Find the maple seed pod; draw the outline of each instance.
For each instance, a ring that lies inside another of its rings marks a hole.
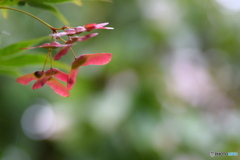
[[[44,74],[40,77],[39,78],[34,84],[32,88],[35,89],[37,89],[43,87],[46,83],[48,81],[53,77],[51,76],[54,76],[60,80],[65,81],[63,82],[67,82],[68,76],[69,75],[57,69],[53,68],[50,69],[44,72]]]
[[[32,87],[32,89],[37,89],[42,87],[46,84],[53,89],[53,91],[60,95],[64,97],[68,97],[70,95],[68,90],[72,89],[76,81],[78,71],[80,66],[95,65],[104,65],[110,62],[112,57],[112,53],[96,53],[92,54],[85,54],[81,55],[75,59],[72,63],[71,69],[69,74],[63,72],[55,68],[51,68],[46,71],[37,71],[17,78],[17,82],[21,84],[26,85],[30,82],[34,80],[36,81]],[[63,47],[56,55],[53,60],[58,60],[61,56],[65,55],[74,43],[80,41],[84,41],[99,34],[97,33],[93,33],[83,36],[79,36],[71,37],[77,34],[87,31],[91,31],[95,29],[114,29],[111,27],[104,27],[110,23],[107,22],[105,23],[98,23],[100,24],[93,23],[87,24],[84,26],[79,26],[74,28],[65,26],[61,28],[64,31],[59,33],[57,32],[58,28],[54,28],[50,26],[54,33],[49,35],[54,37],[55,40],[60,38],[60,36],[68,36],[69,39],[64,43],[66,44],[61,44],[58,42],[45,43],[39,46],[24,48],[23,49],[46,48],[50,48],[48,55],[49,55],[51,50],[56,48]],[[67,82],[67,87],[66,87],[56,79]],[[75,53],[74,56],[75,58]],[[45,61],[44,66],[45,66]]]

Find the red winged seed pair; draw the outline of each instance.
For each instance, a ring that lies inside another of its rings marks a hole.
[[[110,62],[112,57],[112,53],[96,53],[92,54],[83,54],[78,57],[75,57],[75,59],[72,63],[69,75],[55,68],[51,68],[45,71],[37,71],[17,78],[17,82],[21,84],[26,85],[30,82],[34,80],[36,81],[32,87],[32,89],[37,89],[42,87],[46,84],[52,88],[56,93],[64,97],[68,97],[70,95],[69,92],[72,88],[76,81],[78,70],[80,66],[95,65],[104,65]],[[73,36],[79,34],[86,31],[91,31],[95,29],[114,29],[111,27],[105,27],[108,23],[93,24],[88,24],[84,26],[80,26],[73,28],[64,27],[65,31],[64,32],[49,34],[57,39],[61,39],[60,37],[65,35],[69,37],[65,44],[61,44],[57,42],[46,43],[39,46],[27,48],[22,48],[25,49],[44,48],[53,49],[63,47],[55,56],[53,60],[57,60],[64,56],[75,42],[84,41],[99,34],[97,33],[93,33],[83,36]],[[67,83],[66,87],[61,83],[57,79]]]

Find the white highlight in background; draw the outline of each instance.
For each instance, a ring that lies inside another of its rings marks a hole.
[[[61,107],[59,106],[55,108],[47,104],[43,105],[44,104],[37,104],[31,106],[25,110],[24,114],[23,114],[21,122],[23,130],[26,135],[32,139],[37,140],[47,139],[51,138],[56,138],[60,136],[66,132],[69,128],[71,124],[71,121],[66,111],[61,109]]]
[[[226,8],[230,10],[236,11],[240,10],[240,0],[216,0],[219,4]]]

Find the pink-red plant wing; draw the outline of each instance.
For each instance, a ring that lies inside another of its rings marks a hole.
[[[51,69],[54,71],[54,76],[60,80],[66,82],[67,82],[68,78],[68,74],[61,71],[55,68]]]
[[[66,54],[67,54],[68,50],[72,47],[70,46],[68,46],[63,48],[55,55],[54,60],[59,60],[60,58]]]
[[[68,28],[70,29],[67,29],[64,31],[63,32],[50,34],[49,36],[60,37],[65,35],[70,36],[75,35],[73,34],[77,34],[76,33],[75,29]]]
[[[38,89],[44,86],[47,81],[51,76],[52,75],[47,76],[45,73],[43,76],[36,81],[32,87],[32,89]]]
[[[72,71],[70,71],[67,83],[67,89],[70,90],[71,90],[74,85],[76,81],[77,74],[79,69],[77,68],[73,69],[70,70]]]
[[[54,78],[55,77],[51,77],[46,83],[48,85],[58,94],[61,96],[66,97],[68,97],[70,95],[69,92],[65,86]]]
[[[30,82],[34,80],[38,80],[44,73],[43,71],[36,71],[36,72],[25,75],[17,78],[17,82],[21,84],[26,85]]]
[[[98,35],[98,33],[91,33],[93,34],[89,34],[84,36],[79,36],[77,41],[84,41],[90,38]]]
[[[74,28],[76,32],[76,34],[79,34],[87,30],[82,26],[79,26]]]
[[[56,48],[70,46],[75,45],[73,44],[61,44],[57,42],[52,42],[50,43],[46,43],[39,46],[32,47],[26,48],[21,48],[24,49],[28,49],[43,48],[50,48],[55,49]]]
[[[110,62],[112,57],[112,54],[110,53],[96,53],[92,54],[84,54],[79,57],[83,56],[87,56],[87,61],[81,66],[94,65],[104,65]]]
[[[88,31],[90,31],[96,29],[114,29],[111,27],[103,27],[109,24],[110,23],[106,22],[104,23],[98,23],[100,24],[93,23],[87,24],[83,27]]]
[[[91,33],[93,34],[89,34],[84,36],[76,36],[69,39],[66,43],[67,44],[71,44],[78,41],[84,41],[90,38],[98,35],[98,33]],[[58,60],[67,53],[71,46],[68,46],[63,48],[55,55],[54,60]]]
[[[21,84],[26,85],[33,80],[37,80],[39,79],[35,77],[34,73],[30,73],[32,74],[28,74],[17,78],[17,82]]]

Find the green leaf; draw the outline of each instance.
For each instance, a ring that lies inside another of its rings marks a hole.
[[[41,0],[41,3],[61,3],[72,2],[76,0]],[[39,0],[25,0],[28,2],[34,2],[35,4],[35,2],[39,3]]]
[[[43,9],[50,11],[56,15],[65,25],[69,25],[69,23],[65,17],[54,7],[50,5],[40,2],[36,1],[36,2],[34,1],[30,1],[32,2],[28,2],[29,5]]]
[[[22,67],[32,65],[38,65],[43,66],[44,62],[46,58],[46,54],[41,54],[35,53],[33,54],[27,54],[21,55],[21,56],[6,60],[0,60],[0,67]],[[53,67],[59,68],[67,70],[69,70],[70,67],[64,63],[63,63],[59,61],[53,61]]]
[[[40,38],[32,40],[24,41],[12,44],[4,48],[0,49],[0,59],[8,59],[13,58],[17,56],[20,56],[21,54],[22,53],[26,51],[27,50],[20,49],[22,48],[29,47],[42,41],[47,39],[47,37],[42,37],[44,38]]]
[[[47,10],[51,12],[57,16],[65,25],[69,25],[69,22],[67,20],[54,6],[48,4],[66,3],[73,3],[79,6],[83,5],[81,0],[0,0],[0,6],[8,6],[21,5],[25,5],[25,3],[27,3],[31,6],[38,7],[38,8]],[[4,9],[3,14],[4,15],[2,16],[7,17],[7,13]],[[112,0],[97,0],[100,1],[112,2]]]
[[[4,9],[3,8],[2,13],[3,17],[6,18],[8,17],[8,10]]]
[[[13,77],[20,76],[20,74],[17,68],[13,67],[6,67],[0,66],[0,74],[2,75],[15,76]]]
[[[24,2],[37,3],[51,3],[53,4],[56,3],[54,4],[61,3],[73,2],[77,0],[0,0],[0,6],[10,6],[19,4],[23,4]]]
[[[0,0],[0,6],[13,5],[19,4],[18,3],[18,1],[16,0],[11,0],[13,1],[9,0]]]

